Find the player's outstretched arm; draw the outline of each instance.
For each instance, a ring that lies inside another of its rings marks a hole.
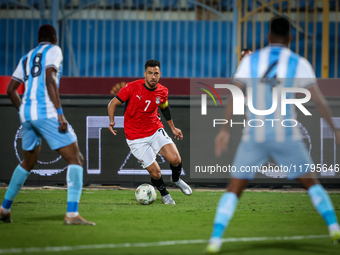
[[[309,90],[311,94],[311,98],[315,105],[321,117],[325,119],[335,133],[336,143],[340,145],[340,133],[338,129],[335,126],[331,118],[332,114],[330,109],[326,100],[319,89],[318,86],[314,86],[307,89]]]
[[[52,67],[46,69],[46,87],[50,98],[52,102],[57,110],[58,114],[58,120],[60,125],[58,129],[60,130],[58,131],[66,132],[67,130],[67,121],[63,113],[61,106],[57,83],[58,79],[58,75],[56,69]]]
[[[115,126],[114,118],[116,107],[122,104],[122,102],[121,102],[115,97],[109,102],[108,107],[108,114],[110,119],[110,123],[108,128],[112,134],[117,135],[117,131],[115,130],[113,130],[114,124]]]
[[[21,104],[21,99],[18,93],[17,94],[17,89],[20,85],[21,83],[13,79],[12,78],[9,84],[7,89],[7,93],[11,101],[18,111]]]

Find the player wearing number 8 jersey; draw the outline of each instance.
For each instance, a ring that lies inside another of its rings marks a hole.
[[[125,102],[124,125],[124,129],[127,142],[133,155],[140,161],[143,168],[146,168],[151,176],[151,181],[156,188],[160,191],[163,204],[176,204],[166,189],[161,173],[161,169],[155,159],[158,153],[165,157],[170,163],[170,167],[172,171],[171,181],[187,195],[191,195],[192,192],[190,186],[185,183],[180,177],[182,166],[181,158],[175,145],[164,129],[162,122],[158,119],[157,112],[159,107],[177,139],[184,139],[181,130],[175,127],[170,113],[170,109],[168,105],[168,89],[158,83],[161,75],[159,61],[153,60],[148,60],[145,65],[144,79],[139,80],[129,83],[127,83],[125,87],[121,89],[116,97],[112,99],[108,106],[108,112],[110,119],[110,124],[109,129],[115,136],[117,131],[112,129],[115,126],[114,117],[116,107]]]
[[[37,161],[41,149],[42,137],[44,137],[52,150],[56,150],[68,163],[67,174],[67,184],[68,188],[67,203],[67,211],[64,221],[64,225],[96,225],[93,223],[89,222],[81,217],[78,212],[78,206],[81,195],[83,179],[83,167],[82,169],[83,158],[76,143],[77,138],[74,132],[70,128],[63,114],[59,97],[58,90],[63,58],[61,50],[56,44],[57,40],[55,29],[50,25],[44,25],[39,28],[38,35],[38,41],[39,45],[21,58],[8,87],[7,92],[14,106],[19,112],[20,121],[22,125],[22,146],[24,153],[24,160],[16,168],[11,179],[10,183],[0,210],[0,220],[6,223],[12,223],[10,215],[12,203]],[[25,91],[21,100],[16,90],[22,82],[25,86]]]

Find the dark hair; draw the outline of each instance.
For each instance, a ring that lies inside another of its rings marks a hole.
[[[160,69],[160,62],[156,60],[148,60],[145,64],[145,69],[146,71],[147,67],[159,67]]]
[[[275,36],[282,37],[288,37],[290,34],[290,25],[291,27],[289,20],[283,17],[275,17],[271,19],[270,24],[270,33]]]
[[[56,37],[56,32],[55,28],[51,25],[47,24],[40,26],[38,33],[38,42],[42,42],[45,41],[50,42],[54,42],[56,40],[57,36]]]
[[[249,48],[244,48],[241,50],[241,52],[246,51],[244,52],[251,51]]]

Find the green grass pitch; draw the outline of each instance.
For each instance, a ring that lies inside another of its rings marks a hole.
[[[83,190],[81,201],[79,208],[81,214],[84,218],[96,222],[97,226],[63,226],[63,219],[66,209],[66,190],[35,190],[23,189],[17,197],[12,206],[12,214],[13,224],[5,224],[0,221],[0,254],[73,254],[167,254],[171,255],[198,254],[204,254],[204,249],[211,232],[216,206],[222,192],[206,191],[194,191],[192,195],[188,197],[177,191],[170,191],[177,205],[162,205],[159,194],[157,199],[152,205],[142,206],[136,202],[133,190]],[[328,232],[326,226],[321,218],[314,209],[306,193],[254,192],[245,192],[238,206],[235,214],[224,236],[228,240],[235,240],[223,244],[221,254],[262,254],[340,254],[340,244],[336,246],[325,236]],[[340,193],[334,193],[329,195],[333,202],[338,218],[340,218]],[[273,240],[274,237],[285,237],[289,240]],[[6,189],[0,189],[0,197],[4,197]],[[318,237],[309,239],[305,237],[311,235],[321,235]],[[302,239],[294,240],[294,236],[303,236]],[[179,242],[162,242],[175,240]]]

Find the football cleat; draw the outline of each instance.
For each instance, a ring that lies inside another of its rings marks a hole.
[[[222,239],[217,238],[213,238],[209,240],[209,243],[206,249],[206,253],[209,254],[218,254],[220,252],[222,243],[221,240]]]
[[[170,177],[170,181],[176,185],[182,192],[183,193],[186,195],[190,196],[192,194],[192,190],[189,185],[185,183],[182,179],[180,179],[176,182],[173,182],[172,177]]]
[[[218,254],[221,249],[219,246],[213,243],[209,243],[206,249],[206,253],[209,254]]]
[[[3,213],[3,209],[1,207],[0,209],[0,220],[4,222],[5,223],[13,223],[13,221],[11,219],[10,213],[6,214]]]
[[[163,204],[176,204],[174,200],[172,198],[170,194],[168,194],[164,196],[161,196],[161,199]]]
[[[93,222],[90,222],[86,220],[79,215],[78,216],[73,218],[69,218],[65,216],[64,221],[64,225],[97,225]]]
[[[330,234],[331,239],[334,245],[337,245],[340,241],[340,230],[336,230],[338,231],[331,231]]]

